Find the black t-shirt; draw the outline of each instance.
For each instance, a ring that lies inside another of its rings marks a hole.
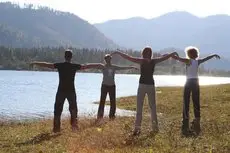
[[[149,61],[151,62],[145,61],[141,64],[140,70],[141,68],[141,75],[139,81],[140,84],[154,85],[153,73],[154,73],[155,64],[154,60]]]
[[[56,63],[55,62],[54,67],[57,68],[59,75],[59,82],[58,91],[65,92],[75,92],[75,88],[74,84],[75,76],[76,71],[81,69],[81,65],[79,64],[74,64],[66,62],[62,63]]]

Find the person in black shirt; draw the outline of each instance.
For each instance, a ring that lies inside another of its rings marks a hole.
[[[154,68],[155,70],[155,65],[161,62],[166,60],[171,57],[175,55],[177,56],[177,55],[176,51],[170,54],[166,54],[161,57],[156,58],[152,58],[152,49],[149,47],[145,47],[142,52],[142,58],[140,58],[132,57],[128,55],[118,51],[112,53],[112,55],[116,54],[132,62],[134,62],[140,64],[140,73],[141,73],[139,81],[139,85],[137,93],[137,108],[135,126],[133,133],[133,135],[139,135],[141,130],[142,113],[144,98],[147,93],[149,105],[151,110],[151,120],[153,133],[158,131],[158,125],[156,109],[155,90],[155,83],[153,78]]]
[[[65,99],[67,99],[69,103],[69,109],[71,116],[70,123],[71,121],[72,130],[75,131],[78,129],[77,118],[77,112],[78,112],[76,100],[76,95],[74,82],[75,78],[75,75],[76,71],[85,69],[93,67],[89,65],[85,65],[75,64],[71,63],[72,55],[72,51],[70,50],[65,50],[65,62],[59,63],[36,62],[32,62],[31,65],[35,65],[52,69],[57,69],[57,70],[59,74],[59,84],[58,89],[56,94],[56,98],[54,108],[54,115],[53,128],[53,132],[60,132],[60,124],[61,114],[62,112]]]

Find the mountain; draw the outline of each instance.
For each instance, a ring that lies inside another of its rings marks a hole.
[[[195,16],[189,13],[185,12],[171,12],[156,18],[148,19],[136,17],[128,19],[120,20],[113,20],[102,23],[96,24],[94,25],[106,36],[111,39],[116,43],[127,48],[136,49],[142,49],[144,46],[149,45],[154,49],[159,50],[168,47],[184,48],[191,45],[197,46],[201,50],[201,54],[206,54],[214,52],[218,53],[222,55],[230,57],[230,42],[229,44],[230,36],[230,16],[224,15],[218,15],[201,18]]]
[[[70,46],[80,48],[116,48],[117,46],[114,42],[106,37],[95,27],[84,20],[75,15],[69,13],[57,11],[46,7],[41,7],[34,9],[32,5],[22,8],[17,5],[10,3],[0,3],[0,45],[16,47],[30,47],[53,46]]]

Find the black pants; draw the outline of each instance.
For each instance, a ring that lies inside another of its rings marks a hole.
[[[193,106],[194,110],[194,114],[195,118],[200,118],[200,93],[199,80],[197,79],[188,79],[185,85],[184,90],[184,95],[183,112],[183,121],[186,122],[189,120],[189,111],[190,97],[191,92],[192,94]]]
[[[63,106],[65,101],[65,99],[67,99],[69,103],[69,109],[71,116],[71,125],[74,126],[75,126],[76,123],[77,113],[78,112],[76,100],[76,93],[74,92],[62,92],[58,91],[56,95],[56,98],[54,108],[54,128],[58,128],[59,130],[60,126],[60,118],[63,110]]]
[[[110,101],[110,107],[109,118],[113,118],[115,117],[116,107],[116,86],[114,85],[111,86],[107,85],[103,85],[102,83],[101,89],[101,93],[100,102],[98,110],[98,114],[97,117],[99,118],[103,118],[104,113],[104,109],[107,93],[109,93]]]

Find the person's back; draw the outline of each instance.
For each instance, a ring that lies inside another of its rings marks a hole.
[[[134,135],[138,135],[140,132],[142,116],[142,111],[144,98],[147,93],[148,96],[148,100],[151,111],[151,118],[152,128],[154,131],[158,131],[158,124],[156,111],[155,98],[155,85],[153,77],[153,75],[155,67],[155,63],[154,59],[151,59],[152,53],[151,49],[149,48],[145,48],[142,53],[143,58],[147,59],[148,60],[143,60],[140,64],[140,75],[138,91],[137,96],[137,108],[136,119],[135,124]]]
[[[111,55],[108,54],[104,56],[105,64],[99,64],[98,68],[102,70],[103,76],[103,78],[101,88],[101,93],[100,102],[98,110],[97,121],[99,121],[103,118],[104,112],[105,101],[106,99],[107,93],[109,93],[110,101],[110,108],[109,117],[110,119],[114,119],[115,118],[116,106],[116,91],[115,78],[115,74],[116,70],[120,70],[131,69],[135,67],[121,67],[116,65],[112,65],[111,63],[111,59],[112,59]]]
[[[76,71],[81,69],[81,65],[77,64],[73,64],[68,62],[64,62],[62,63],[58,63],[54,64],[55,68],[57,68],[59,75],[59,84],[58,91],[63,92],[75,92],[75,87],[74,83]]]
[[[102,69],[103,77],[102,84],[105,85],[111,85],[109,86],[115,85],[115,83],[114,78],[116,69],[115,68],[113,65],[105,65],[103,71]]]
[[[59,83],[58,90],[56,96],[55,108],[54,113],[54,131],[60,131],[60,117],[63,109],[63,105],[66,98],[67,99],[69,103],[69,109],[71,116],[71,124],[73,129],[77,128],[76,127],[76,121],[78,109],[77,110],[75,87],[74,83],[76,71],[81,69],[81,65],[79,64],[73,64],[69,61],[72,57],[72,53],[67,52],[65,56],[66,60],[65,62],[60,63],[56,63],[54,64],[54,68],[57,68],[59,75]],[[69,59],[68,57],[69,55]]]
[[[177,60],[186,64],[186,82],[184,87],[183,100],[183,117],[181,131],[183,135],[189,135],[193,133],[194,132],[199,135],[201,129],[200,126],[200,116],[201,118],[200,111],[200,90],[198,73],[198,69],[199,65],[210,59],[214,57],[219,58],[221,58],[219,56],[215,54],[202,59],[198,59],[199,55],[199,49],[195,47],[191,46],[185,48],[185,51],[187,58],[182,58],[178,56],[173,56],[173,58]],[[194,120],[192,121],[191,128],[189,126],[189,119],[190,119],[189,115],[190,95],[192,95],[193,104],[194,110]]]
[[[153,85],[154,83],[153,75],[155,66],[154,60],[153,59],[150,61],[143,61],[141,65],[140,66],[140,72],[141,70],[140,74],[141,73],[139,81],[140,84],[144,84]]]
[[[60,124],[61,115],[63,110],[63,106],[65,101],[65,99],[67,99],[69,103],[69,109],[71,116],[71,122],[72,130],[74,131],[78,128],[76,119],[77,117],[77,111],[78,113],[76,98],[75,88],[74,84],[75,76],[76,71],[82,69],[87,68],[87,66],[84,66],[84,67],[79,64],[73,64],[71,63],[72,55],[72,51],[70,50],[65,50],[65,62],[60,63],[56,63],[38,62],[34,62],[30,64],[35,65],[36,65],[53,69],[57,69],[59,74],[59,83],[58,90],[56,94],[56,97],[54,107],[54,115],[53,132],[60,132],[60,128],[61,122]]]
[[[190,63],[186,65],[186,75],[187,79],[197,79],[198,77],[198,69],[199,63],[198,65],[198,60],[194,59],[190,59]]]
[[[153,76],[155,65],[166,60],[171,57],[178,54],[175,52],[168,54],[166,54],[161,57],[156,58],[152,58],[152,51],[151,47],[145,47],[142,52],[142,58],[137,58],[133,57],[121,52],[115,52],[112,54],[117,54],[126,59],[130,61],[135,63],[140,64],[141,72],[139,81],[139,85],[137,93],[137,106],[136,115],[135,128],[132,135],[136,135],[140,134],[142,117],[142,112],[144,100],[146,93],[148,96],[148,100],[151,111],[151,118],[152,130],[155,132],[159,131],[158,130],[158,124],[156,111],[155,86]]]

